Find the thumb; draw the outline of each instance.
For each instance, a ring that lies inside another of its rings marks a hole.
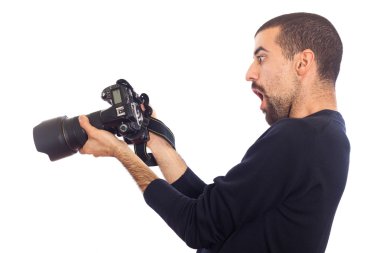
[[[84,115],[80,115],[78,118],[80,126],[87,132],[93,128],[93,126],[91,125],[89,120],[87,116]]]

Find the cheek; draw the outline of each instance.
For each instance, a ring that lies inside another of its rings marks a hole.
[[[266,94],[269,96],[277,94],[284,87],[284,83],[286,79],[286,75],[281,71],[278,69],[274,68],[270,68],[262,71],[262,78],[261,82],[265,88]]]
[[[267,79],[268,89],[272,94],[281,95],[281,93],[287,93],[288,89],[293,85],[293,73],[291,73],[287,66],[281,65],[282,66],[277,66],[272,69],[268,74]]]

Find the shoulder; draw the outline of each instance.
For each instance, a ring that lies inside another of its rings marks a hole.
[[[277,122],[272,126],[268,130],[263,136],[279,135],[280,136],[293,136],[295,135],[301,137],[315,136],[315,135],[341,132],[345,134],[345,124],[343,119],[339,112],[328,110],[324,110],[302,118],[289,118],[283,119]]]
[[[283,119],[277,122],[268,129],[258,140],[258,142],[262,142],[267,143],[268,141],[273,142],[280,144],[280,143],[295,144],[299,143],[300,140],[308,139],[313,136],[316,130],[315,127],[306,120],[301,119],[297,119],[287,118],[288,119]]]
[[[250,150],[261,149],[267,147],[271,149],[278,149],[287,152],[287,151],[304,149],[306,150],[312,148],[315,144],[317,142],[323,141],[325,144],[330,142],[337,138],[346,141],[344,120],[338,112],[334,111],[324,110],[303,118],[288,118],[280,120],[274,124],[265,132],[259,138],[252,146]],[[332,136],[336,136],[333,139]]]
[[[298,156],[300,151],[304,152],[313,146],[314,140],[314,128],[308,123],[298,119],[283,119],[274,124],[258,138],[256,142],[248,149],[242,161],[249,163],[259,160],[262,162],[275,162],[275,161],[283,163],[296,154]]]

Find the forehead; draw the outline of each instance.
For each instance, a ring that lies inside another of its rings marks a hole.
[[[274,27],[272,28],[268,28],[259,32],[256,36],[255,39],[255,53],[257,49],[262,48],[266,49],[267,51],[271,51],[280,49],[279,45],[276,42],[277,37],[280,32],[280,28],[278,27]]]

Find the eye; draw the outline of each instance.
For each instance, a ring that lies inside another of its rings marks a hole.
[[[259,55],[258,57],[257,55],[257,60],[260,64],[265,60],[265,56]]]

